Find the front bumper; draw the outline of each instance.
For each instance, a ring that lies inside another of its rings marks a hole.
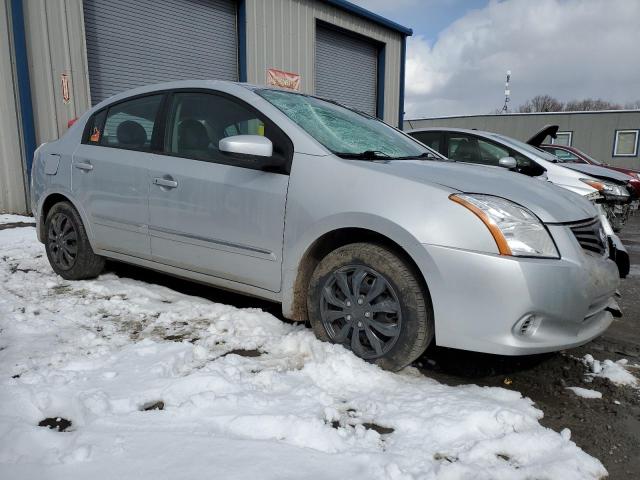
[[[567,226],[551,225],[549,229],[555,240],[562,259],[516,258],[430,245],[423,245],[432,261],[426,279],[432,299],[435,319],[436,343],[442,346],[495,354],[520,355],[550,352],[581,345],[598,336],[607,329],[613,319],[610,309],[615,305],[614,295],[619,284],[619,274],[615,263],[605,257],[585,253]]]

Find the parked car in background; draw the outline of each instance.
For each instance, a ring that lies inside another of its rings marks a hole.
[[[603,165],[590,162],[578,161],[579,157],[568,151],[571,147],[548,145],[543,146],[542,142],[547,138],[556,138],[558,125],[547,125],[526,142],[532,146],[547,151],[556,157],[558,163],[562,163],[565,167],[591,176],[606,182],[601,193],[603,197],[603,207],[612,226],[615,231],[620,231],[632,213],[638,209],[640,188],[634,187],[634,183],[640,186],[640,178]]]
[[[469,129],[438,127],[409,130],[406,132],[426,145],[452,160],[465,163],[496,167],[504,167],[525,175],[547,181],[583,196],[596,204],[604,205],[603,216],[615,207],[617,199],[605,198],[603,194],[606,189],[615,189],[617,185],[564,167],[554,155],[526,143],[500,134]],[[610,245],[611,258],[615,260],[619,268],[621,277],[626,277],[630,268],[629,256],[624,246],[607,220],[605,223]]]
[[[635,194],[636,203],[639,203],[640,193],[640,170],[636,170],[622,167],[613,166],[600,162],[584,152],[574,147],[551,144],[541,144],[539,147],[554,155],[566,163],[585,164],[593,165],[613,170],[627,175],[631,178],[628,181]]]
[[[619,281],[615,264],[609,259],[607,238],[597,210],[591,202],[546,182],[536,182],[509,171],[450,162],[411,137],[370,116],[312,96],[242,84],[213,81],[184,81],[134,89],[101,102],[81,117],[61,139],[41,146],[35,153],[31,192],[38,233],[54,271],[69,281],[99,275],[107,257],[282,303],[285,318],[309,320],[318,338],[345,345],[357,355],[394,371],[417,359],[433,339],[440,345],[492,353],[516,355],[553,351],[583,344],[603,332],[619,312],[614,297]]]

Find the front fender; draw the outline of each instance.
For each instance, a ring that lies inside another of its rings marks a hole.
[[[386,218],[372,214],[351,212],[338,214],[323,219],[310,226],[298,237],[285,240],[285,252],[283,260],[282,305],[283,316],[290,318],[295,317],[294,307],[295,295],[306,295],[306,292],[296,292],[296,283],[302,261],[316,241],[327,234],[344,229],[351,229],[356,228],[370,231],[383,236],[398,245],[414,261],[428,286],[430,278],[439,277],[440,273],[437,266],[419,240],[408,231]]]

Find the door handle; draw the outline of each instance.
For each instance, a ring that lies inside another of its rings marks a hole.
[[[166,178],[161,178],[157,177],[153,179],[153,184],[169,188],[175,188],[178,186],[178,182],[174,180]]]
[[[87,162],[82,162],[78,163],[75,163],[75,168],[86,171],[90,171],[94,168],[92,164]]]

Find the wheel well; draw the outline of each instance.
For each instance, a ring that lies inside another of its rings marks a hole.
[[[426,295],[429,296],[428,288],[419,268],[409,254],[398,244],[382,234],[363,228],[345,228],[326,233],[314,242],[307,250],[300,261],[294,287],[291,320],[304,321],[308,319],[307,304],[307,290],[312,275],[316,267],[323,258],[332,251],[347,244],[365,242],[372,243],[386,247],[395,253],[409,264],[420,283]]]
[[[44,225],[46,221],[47,216],[51,208],[56,204],[63,201],[69,202],[71,203],[69,199],[63,195],[58,193],[55,193],[48,196],[43,203],[42,210],[39,217],[38,228],[40,231],[40,233],[43,233]]]

